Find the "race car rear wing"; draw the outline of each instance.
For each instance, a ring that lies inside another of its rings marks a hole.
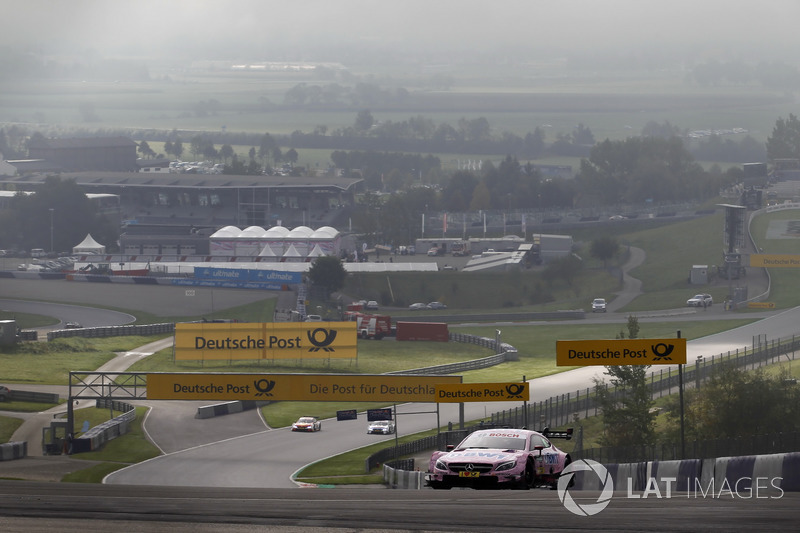
[[[553,431],[546,427],[540,433],[544,436],[548,438],[556,438],[568,440],[572,439],[573,432],[573,428],[569,428],[564,431]]]

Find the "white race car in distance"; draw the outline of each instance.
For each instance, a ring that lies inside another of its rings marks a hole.
[[[370,423],[367,430],[367,434],[393,434],[396,429],[394,421],[383,420],[378,421],[374,421]]]

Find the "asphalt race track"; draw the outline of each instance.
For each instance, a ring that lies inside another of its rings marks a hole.
[[[59,531],[147,531],[200,532],[211,531],[254,532],[333,532],[422,531],[487,532],[576,531],[599,532],[637,531],[660,532],[796,531],[800,505],[800,493],[786,493],[774,497],[744,498],[725,496],[717,498],[687,497],[687,493],[672,493],[671,498],[628,498],[625,491],[615,492],[607,507],[594,516],[578,516],[567,511],[560,503],[556,491],[544,490],[518,491],[420,491],[356,489],[300,490],[185,488],[64,484],[0,481],[0,523],[5,531],[26,532]],[[596,503],[598,494],[586,491],[577,502]],[[56,527],[50,530],[44,526],[48,522]]]

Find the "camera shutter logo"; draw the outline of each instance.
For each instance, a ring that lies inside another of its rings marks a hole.
[[[321,349],[327,352],[331,352],[335,351],[334,349],[329,347],[334,341],[337,335],[337,330],[328,330],[324,328],[317,328],[312,331],[307,332],[308,341],[314,346],[308,350],[311,352],[316,352]],[[324,336],[321,340],[317,340],[317,334],[321,332]]]
[[[563,471],[558,481],[557,490],[559,498],[565,508],[574,514],[581,516],[590,516],[600,513],[610,502],[614,488],[613,480],[606,469],[603,465],[592,460],[578,460],[568,465]],[[572,497],[569,492],[569,487],[576,472],[583,471],[592,472],[599,477],[601,488],[601,493],[595,503],[579,504]]]

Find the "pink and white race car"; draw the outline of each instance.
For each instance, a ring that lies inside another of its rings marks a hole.
[[[435,489],[449,489],[453,487],[527,489],[538,486],[556,487],[561,473],[571,461],[570,456],[553,445],[548,438],[571,438],[572,429],[561,432],[551,432],[546,429],[540,433],[532,430],[499,428],[478,430],[472,433],[456,446],[449,445],[447,451],[437,451],[432,454],[426,479],[427,485]]]

